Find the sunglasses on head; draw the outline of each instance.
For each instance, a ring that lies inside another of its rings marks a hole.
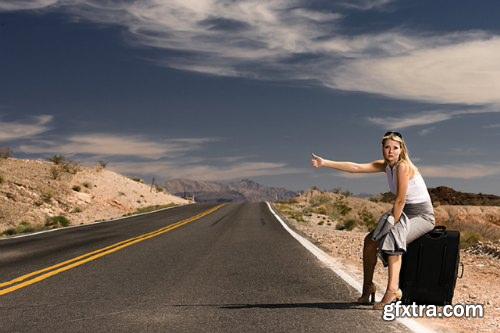
[[[402,140],[402,136],[401,133],[393,131],[389,131],[385,133],[384,136],[384,137],[388,136],[393,135],[400,137]]]

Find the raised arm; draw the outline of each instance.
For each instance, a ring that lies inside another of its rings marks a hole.
[[[342,171],[353,173],[368,173],[385,172],[384,165],[384,160],[377,160],[370,163],[363,163],[363,164],[351,162],[344,162],[328,160],[312,153],[312,158],[311,162],[313,167],[319,168],[324,167],[331,168]]]

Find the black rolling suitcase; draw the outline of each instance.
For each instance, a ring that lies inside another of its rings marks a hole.
[[[459,231],[452,231],[448,230],[443,226],[436,226],[433,230],[410,243],[407,248],[407,252],[403,256],[403,260],[400,275],[400,285],[403,295],[402,300],[403,304],[425,304],[444,305],[451,304],[458,272],[459,260],[459,247],[460,235]]]

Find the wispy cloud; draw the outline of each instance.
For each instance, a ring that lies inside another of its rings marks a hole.
[[[68,155],[86,155],[107,156],[111,157],[116,156],[122,156],[146,158],[151,159],[157,159],[168,156],[172,157],[179,154],[199,149],[204,144],[220,140],[216,138],[184,138],[159,141],[149,140],[140,136],[116,135],[97,133],[91,134],[75,135],[65,139],[61,139],[62,143],[57,143],[53,141],[39,141],[35,144],[20,145],[18,150],[25,153],[32,153],[41,154],[52,153]]]
[[[437,128],[435,127],[428,127],[430,128],[426,128],[419,131],[418,134],[421,136],[425,136],[432,132]]]
[[[180,165],[174,162],[158,161],[159,162],[114,163],[110,164],[110,168],[125,174],[130,174],[149,175],[153,174],[167,179],[178,178],[184,178],[200,180],[227,180],[263,176],[302,173],[304,170],[287,166],[285,163],[263,162],[244,162],[229,164],[223,166],[187,164]]]
[[[416,126],[427,125],[438,123],[447,120],[468,115],[474,114],[491,113],[500,112],[500,105],[498,106],[489,106],[452,111],[448,110],[443,110],[425,111],[414,114],[414,113],[407,115],[396,117],[392,116],[384,117],[367,117],[368,121],[386,129],[390,124],[390,128],[402,129]]]
[[[348,0],[350,1],[341,2],[340,5],[345,7],[350,8],[361,10],[365,10],[378,9],[385,7],[389,4],[394,2],[394,0]]]
[[[478,105],[500,104],[500,63],[497,58],[500,53],[500,36],[480,31],[470,31],[450,33],[422,33],[394,28],[383,32],[350,36],[340,33],[344,15],[341,9],[347,7],[363,10],[376,10],[391,4],[390,0],[362,0],[341,2],[337,12],[314,9],[308,1],[261,0],[243,0],[239,1],[209,0],[188,1],[182,0],[116,1],[76,0],[70,1],[22,1],[15,5],[3,2],[2,8],[16,7],[20,9],[39,8],[45,6],[58,7],[76,17],[100,23],[119,25],[127,30],[128,41],[134,45],[146,46],[176,52],[167,52],[156,63],[169,67],[218,75],[277,80],[303,80],[312,81],[335,89],[373,93],[394,98],[439,103]],[[430,122],[419,119],[410,119],[408,124],[426,124],[450,119],[450,114],[437,113]]]
[[[461,164],[429,166],[420,166],[419,169],[424,177],[433,178],[450,178],[463,179],[467,180],[480,178],[497,175],[500,175],[500,163],[485,164],[475,163],[469,163],[465,164]]]
[[[57,0],[18,0],[12,1],[6,0],[8,1],[0,1],[0,11],[6,11],[29,10],[45,8],[61,2]]]
[[[446,36],[436,36],[426,39],[412,39],[410,43],[422,45],[418,48],[413,48],[408,52],[397,54],[391,49],[385,56],[358,59],[345,64],[336,70],[336,74],[332,76],[332,86],[336,88],[350,91],[354,90],[380,94],[396,98],[417,100],[439,103],[486,104],[500,104],[500,63],[497,58],[500,51],[500,37],[478,33]]]
[[[49,115],[42,115],[34,117],[30,120],[23,122],[4,122],[0,121],[0,142],[5,142],[20,139],[30,138],[45,132],[51,128],[47,125],[53,120],[53,116]]]

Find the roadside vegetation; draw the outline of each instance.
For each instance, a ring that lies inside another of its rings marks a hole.
[[[9,228],[5,230],[1,233],[1,236],[12,236],[18,234],[22,234],[40,231],[62,227],[66,227],[71,224],[69,220],[64,216],[53,216],[51,217],[47,217],[44,224],[38,225],[34,225],[28,222],[24,221],[20,223],[17,227],[13,228]]]
[[[365,200],[357,198],[355,199],[350,199],[350,192],[339,189],[335,189],[331,191],[321,191],[317,187],[313,187],[302,196],[287,201],[275,203],[275,206],[282,215],[299,223],[307,224],[312,223],[323,226],[329,226],[336,230],[347,231],[359,231],[368,232],[375,229],[380,215],[380,209],[384,210],[388,203],[391,203],[391,193],[383,193],[377,196]],[[467,221],[458,222],[451,218],[444,221],[438,221],[438,225],[443,225],[452,230],[459,230],[461,233],[461,248],[469,248],[481,242],[496,241],[500,240],[500,231],[494,224],[476,223],[471,223]],[[378,207],[379,211],[373,208],[378,204],[383,206]],[[356,205],[353,200],[358,200]],[[366,204],[360,204],[363,200]]]

